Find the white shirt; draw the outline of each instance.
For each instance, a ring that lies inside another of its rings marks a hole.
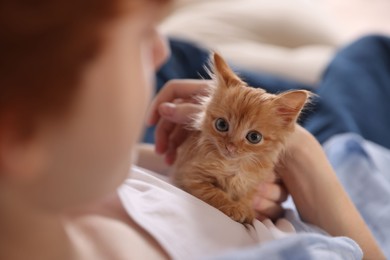
[[[245,226],[234,221],[217,209],[165,181],[156,174],[135,166],[131,170],[131,177],[118,189],[118,193],[124,207],[131,218],[155,238],[173,259],[192,259],[217,254],[236,249],[251,246],[279,238],[287,236],[295,231],[291,223],[284,219],[279,220],[275,226],[269,219],[262,222],[255,220],[253,226],[249,225]]]

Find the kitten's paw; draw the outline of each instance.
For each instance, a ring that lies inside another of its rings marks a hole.
[[[237,203],[238,204],[227,206],[226,206],[220,209],[223,212],[235,221],[236,221],[243,224],[252,224],[253,221],[255,217],[254,211],[249,207],[245,205]]]

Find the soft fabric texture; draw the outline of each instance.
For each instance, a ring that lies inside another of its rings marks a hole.
[[[253,226],[245,226],[234,221],[218,210],[200,200],[168,183],[166,179],[160,177],[156,174],[140,168],[134,167],[131,171],[131,177],[119,188],[118,193],[125,209],[134,221],[154,237],[163,247],[173,259],[197,259],[219,255],[225,252],[231,252],[225,256],[228,260],[240,256],[242,260],[248,257],[280,256],[275,259],[299,259],[306,255],[315,257],[303,259],[317,259],[324,256],[335,257],[347,257],[347,259],[360,259],[362,254],[358,245],[349,238],[342,237],[332,238],[320,229],[306,224],[301,221],[296,213],[290,210],[286,214],[285,219],[280,219],[274,225],[269,219],[261,222],[256,219]],[[235,249],[242,252],[233,253]]]
[[[332,56],[340,41],[338,28],[333,21],[321,8],[317,3],[305,0],[284,1],[280,0],[269,1],[265,0],[177,0],[175,9],[163,23],[161,29],[163,33],[170,36],[193,41],[211,49],[217,50],[230,61],[244,68],[256,71],[261,71],[307,83],[317,82],[323,70]]]
[[[264,259],[281,260],[310,260],[321,259],[344,260],[360,260],[363,256],[362,252],[355,242],[345,237],[339,237],[333,238],[315,234],[298,234],[296,235],[266,243],[260,246],[245,250],[228,252],[228,253],[218,256],[204,258],[211,260],[235,260],[239,259],[252,260]]]
[[[256,220],[253,226],[237,223],[215,208],[163,180],[152,173],[140,168],[134,167],[131,171],[131,177],[119,188],[118,193],[124,207],[130,216],[162,245],[173,259],[193,259],[223,252],[227,250],[238,249],[260,244],[274,239],[288,236],[295,231],[292,225],[286,220],[280,220],[275,226],[270,220],[262,222]]]
[[[390,259],[390,150],[371,142],[364,140],[361,136],[354,134],[343,134],[334,137],[324,144],[324,148],[336,172],[339,179],[377,240],[385,254],[386,258]]]

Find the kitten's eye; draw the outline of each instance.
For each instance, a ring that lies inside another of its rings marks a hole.
[[[263,137],[259,132],[255,131],[251,131],[247,134],[246,138],[249,142],[253,144],[259,144]]]
[[[229,126],[228,122],[224,119],[222,118],[218,118],[215,122],[215,126],[218,131],[223,132],[227,132],[229,130]]]

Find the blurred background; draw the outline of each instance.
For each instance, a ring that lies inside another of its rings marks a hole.
[[[216,50],[233,63],[249,70],[260,71],[290,79],[307,84],[315,85],[337,49],[364,35],[371,34],[383,34],[390,35],[390,0],[271,0],[176,0],[173,11],[161,26],[161,31],[169,36],[190,41],[210,49]]]
[[[363,0],[316,0],[319,5],[338,25],[344,41],[350,41],[362,35],[370,33],[378,33],[390,35],[390,0],[369,0],[371,1]]]

